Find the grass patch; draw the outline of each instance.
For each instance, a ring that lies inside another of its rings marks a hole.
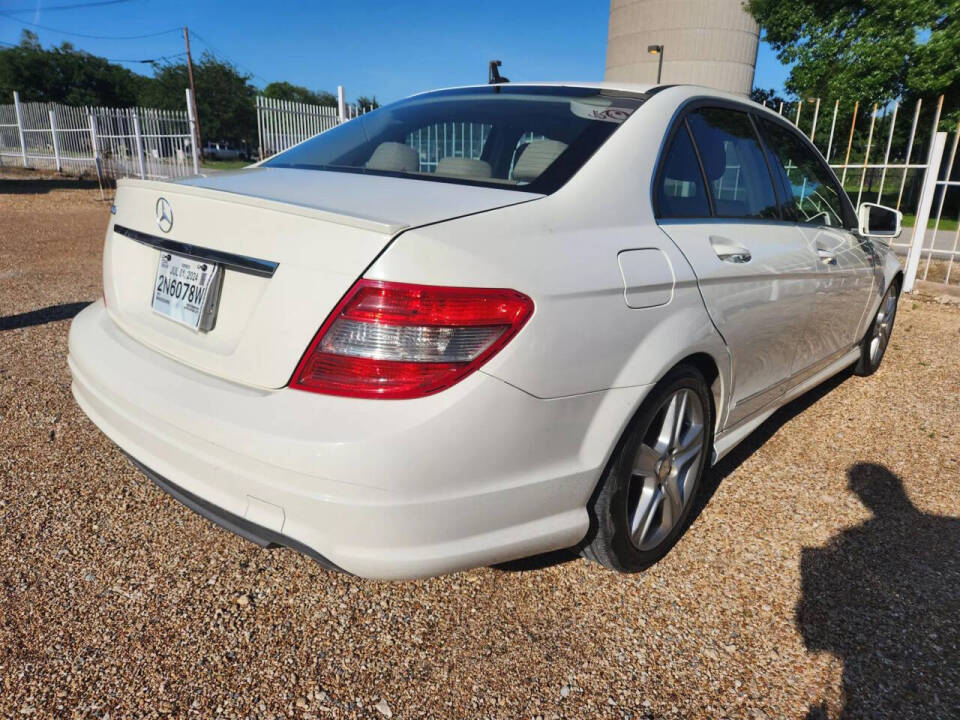
[[[223,170],[229,170],[243,168],[253,164],[249,161],[237,159],[235,160],[205,160],[201,163],[201,167],[206,169]]]
[[[958,220],[942,217],[939,224],[939,230],[946,231],[956,231],[958,227]],[[916,216],[912,213],[904,213],[903,222],[903,227],[914,227],[916,223]],[[936,224],[936,216],[931,216],[927,224],[928,229],[933,229]]]

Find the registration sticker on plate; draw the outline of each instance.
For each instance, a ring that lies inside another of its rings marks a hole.
[[[214,325],[222,278],[222,268],[216,264],[167,252],[161,252],[153,293],[152,308],[157,313],[196,330],[209,331]]]

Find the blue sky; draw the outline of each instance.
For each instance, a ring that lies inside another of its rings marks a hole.
[[[337,85],[344,85],[348,98],[374,94],[384,103],[424,89],[486,80],[486,62],[494,57],[504,60],[503,74],[514,80],[599,80],[603,78],[609,3],[605,0],[525,0],[521,2],[458,2],[451,0],[316,2],[271,2],[244,0],[223,3],[204,0],[0,0],[0,43],[17,43],[24,27],[37,32],[44,47],[70,40],[77,47],[117,61],[177,56],[183,52],[183,38],[174,28],[189,25],[194,55],[210,50],[254,76],[253,81],[258,87],[276,79],[334,92]],[[755,85],[781,90],[787,73],[766,44],[761,44]],[[149,74],[150,66],[126,61],[126,67]],[[153,37],[118,39],[156,33]]]

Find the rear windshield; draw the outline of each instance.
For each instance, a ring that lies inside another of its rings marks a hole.
[[[369,113],[312,138],[264,162],[265,167],[309,169],[407,177],[426,180],[496,187],[548,194],[561,187],[647,98],[641,94],[616,92],[594,88],[492,85],[427,93],[402,100]]]

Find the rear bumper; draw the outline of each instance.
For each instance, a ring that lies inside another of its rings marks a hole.
[[[575,545],[589,527],[585,506],[615,441],[647,388],[628,388],[542,401],[480,372],[442,393],[413,401],[374,401],[325,396],[291,390],[261,390],[233,384],[191,369],[132,340],[115,325],[98,301],[76,316],[70,332],[70,361],[75,399],[94,423],[166,490],[202,514],[255,541],[288,545],[357,575],[393,579],[429,576]]]
[[[133,464],[149,479],[161,489],[185,506],[223,528],[240,536],[263,548],[283,546],[296,550],[311,557],[324,567],[332,571],[345,572],[329,560],[307,546],[270,529],[258,525],[244,518],[228,512],[170,482],[142,464],[134,458],[128,456]]]

